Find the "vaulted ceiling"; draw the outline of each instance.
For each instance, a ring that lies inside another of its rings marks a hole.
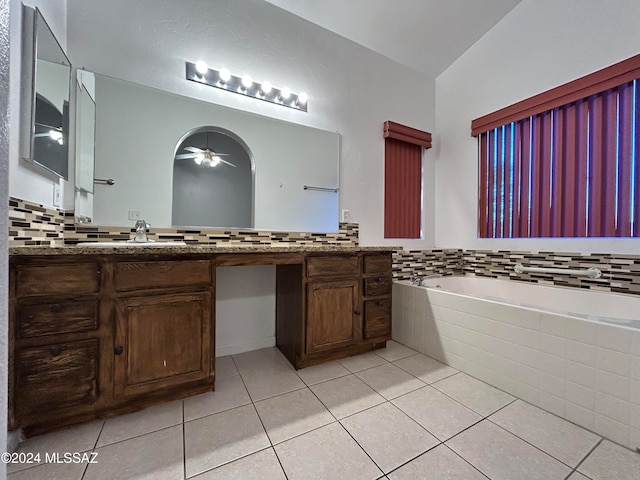
[[[366,47],[430,77],[436,77],[441,73],[516,6],[522,0],[265,0],[279,7]]]

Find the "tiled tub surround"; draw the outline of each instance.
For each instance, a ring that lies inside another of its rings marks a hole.
[[[9,214],[9,247],[34,246],[51,246],[74,245],[81,243],[94,242],[125,241],[133,237],[135,229],[131,227],[103,226],[76,224],[73,211],[65,211],[10,197]],[[358,224],[350,223],[339,223],[339,232],[331,233],[280,232],[252,230],[235,230],[176,228],[151,228],[147,236],[154,241],[183,241],[190,245],[195,244],[220,245],[331,245],[358,246]]]
[[[395,340],[559,416],[632,449],[640,448],[640,330],[589,320],[575,316],[515,305],[495,299],[482,298],[476,295],[446,291],[442,288],[423,288],[404,281],[393,283],[393,336]],[[565,299],[565,311],[579,311],[581,307],[589,307],[601,302],[595,295],[615,295],[572,289],[561,289]],[[489,287],[493,297],[506,295],[501,289],[514,283],[471,277],[451,278],[455,280],[493,282]],[[623,317],[639,319],[640,297],[627,296],[629,310]],[[540,286],[518,285],[530,288],[528,304],[540,297]],[[448,288],[449,278],[434,279],[433,284]],[[473,286],[464,287],[468,292]]]

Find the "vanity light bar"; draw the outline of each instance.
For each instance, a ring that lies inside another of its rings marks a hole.
[[[307,112],[308,101],[308,97],[306,93],[294,94],[286,87],[279,89],[273,87],[267,80],[261,84],[252,80],[250,76],[246,75],[242,77],[234,76],[226,69],[217,70],[209,68],[202,62],[194,63],[186,62],[186,79],[192,81],[246,96],[298,110]]]

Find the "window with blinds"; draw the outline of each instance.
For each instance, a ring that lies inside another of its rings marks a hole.
[[[421,238],[422,234],[421,220],[422,216],[423,148],[431,148],[431,134],[426,132],[388,121],[384,125],[383,136],[385,140],[385,193],[384,234],[385,238]]]
[[[494,114],[493,125],[484,117],[475,121],[479,152],[478,205],[478,233],[481,238],[583,237],[640,237],[640,167],[638,118],[640,114],[640,80],[628,79],[629,73],[640,78],[640,55],[534,98],[540,105],[532,107],[531,99],[526,117],[496,125],[504,120],[507,109],[522,111],[522,102]],[[602,81],[607,71],[616,77],[599,83],[607,89],[574,100],[576,91],[567,96],[571,101],[564,103],[561,95],[549,101],[559,89],[587,92],[594,75]],[[625,73],[620,76],[620,64],[626,64]]]

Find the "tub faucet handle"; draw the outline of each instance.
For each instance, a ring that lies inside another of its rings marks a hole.
[[[422,277],[417,275],[413,275],[415,276],[411,276],[410,280],[412,284],[416,285],[417,286],[421,286],[422,281]]]

